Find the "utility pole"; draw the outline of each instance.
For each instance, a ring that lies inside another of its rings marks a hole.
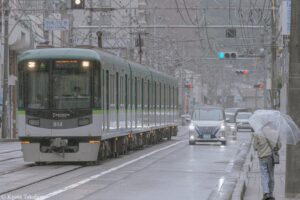
[[[9,62],[9,45],[8,41],[9,33],[9,11],[10,13],[9,6],[9,0],[3,0],[4,20],[4,60],[3,65],[4,63],[4,67],[3,74],[4,72],[3,81],[3,107],[2,112],[3,110],[2,117],[2,138],[7,138],[10,134],[8,128],[8,84]]]
[[[139,53],[139,63],[142,64],[142,53],[143,55],[142,46],[143,46],[141,37],[141,33],[138,34],[138,39]]]
[[[271,99],[271,106],[274,110],[275,109],[277,98],[276,100],[277,94],[277,71],[276,60],[277,54],[276,56],[277,51],[276,46],[276,35],[277,25],[276,12],[277,0],[272,0],[272,8],[271,13],[272,11],[271,18],[271,27],[272,31],[271,44],[271,89],[270,93]]]
[[[46,30],[45,29],[43,26],[43,31],[45,42],[45,43],[49,43],[49,32],[50,31]],[[47,19],[49,17],[49,13],[48,9],[45,9],[43,13],[43,18],[44,22],[46,18]],[[47,2],[49,1],[45,0],[44,0],[43,4],[44,8],[48,8],[49,6]]]
[[[291,10],[292,14],[291,24],[290,47],[290,62],[289,66],[288,99],[288,104],[287,109],[288,113],[293,119],[298,126],[300,126],[300,78],[299,80],[300,72],[300,25],[300,0],[292,0]],[[286,158],[286,168],[285,193],[286,197],[291,198],[299,197],[300,193],[300,175],[300,142],[296,145],[287,145]]]
[[[93,18],[93,0],[90,0],[90,7],[89,5],[90,9],[89,9],[88,24],[90,26],[92,26]],[[93,43],[92,32],[93,32],[92,29],[89,29],[89,34],[88,32],[89,36],[89,44],[91,47]]]

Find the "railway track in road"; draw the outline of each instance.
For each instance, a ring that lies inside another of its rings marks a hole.
[[[35,184],[38,183],[45,181],[58,176],[64,175],[68,173],[73,172],[80,169],[84,168],[86,166],[74,166],[73,168],[71,167],[70,169],[62,170],[62,171],[58,173],[53,173],[55,174],[44,177],[36,178],[36,180],[28,182],[29,183],[20,184],[10,188],[9,188],[4,189],[6,190],[0,189],[0,196],[7,194],[12,192]],[[39,167],[35,165],[34,165],[31,167]],[[25,170],[25,169],[26,168],[22,169]],[[28,166],[27,168],[29,168]]]
[[[15,152],[21,151],[21,149],[15,149],[15,150],[1,151],[0,154],[5,154]]]
[[[0,187],[0,196],[2,195],[6,195],[13,192],[44,181],[67,174],[86,167],[90,165],[87,165],[73,166],[62,164],[56,165],[56,163],[54,163],[47,165],[43,165],[45,166],[49,166],[49,167],[52,171],[51,166],[54,168],[52,172],[54,173],[50,172],[46,175],[42,173],[38,176],[27,182],[26,183],[27,180],[24,182],[13,185],[13,184],[5,189],[2,187]],[[4,175],[10,175],[13,177],[15,172],[16,173],[23,171],[20,173],[26,173],[26,170],[30,169],[32,172],[32,168],[40,169],[38,168],[42,167],[35,164],[30,164],[28,165],[23,165],[23,166],[12,169],[6,171],[0,172],[0,177]],[[185,136],[184,134],[173,139],[178,140],[182,140]],[[62,166],[61,170],[57,170],[56,166]],[[161,143],[167,143],[166,141]],[[18,158],[13,158],[16,159],[20,159]],[[149,145],[152,146],[154,145]]]
[[[21,149],[14,149],[12,150],[0,151],[0,162],[10,161],[11,160],[18,159],[22,158],[21,151]]]

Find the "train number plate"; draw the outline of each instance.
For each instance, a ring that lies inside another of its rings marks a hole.
[[[62,121],[56,121],[54,122],[53,123],[53,127],[55,128],[60,127],[64,126],[63,125]]]

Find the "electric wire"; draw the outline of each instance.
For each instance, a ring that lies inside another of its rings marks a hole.
[[[183,16],[179,8],[179,6],[177,0],[174,0],[177,8],[177,12],[178,12],[182,20],[185,24],[188,24],[184,17]]]
[[[194,26],[195,24],[192,19],[188,9],[187,7],[186,0],[183,0],[184,6],[188,17],[190,21]]]

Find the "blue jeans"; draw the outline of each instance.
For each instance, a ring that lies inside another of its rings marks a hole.
[[[263,158],[259,159],[260,170],[261,174],[261,182],[263,189],[263,194],[268,193],[272,195],[273,195],[274,187],[274,166],[273,161],[271,156],[270,156]]]

